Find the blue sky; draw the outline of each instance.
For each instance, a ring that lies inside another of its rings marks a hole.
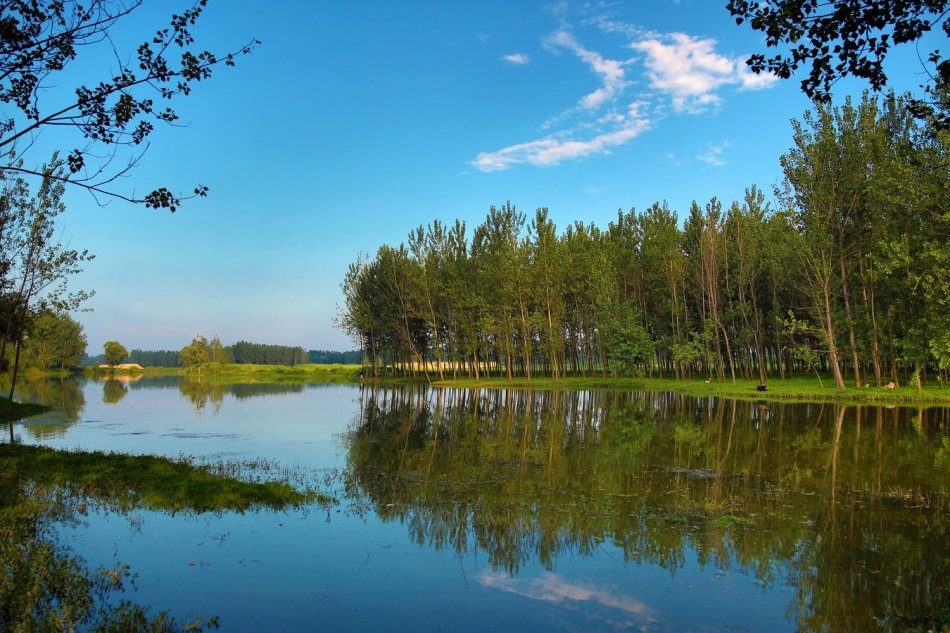
[[[511,202],[527,213],[546,206],[560,229],[577,220],[605,228],[619,210],[641,209],[664,199],[683,218],[694,199],[704,204],[714,195],[728,205],[753,183],[768,192],[781,180],[779,156],[791,146],[790,118],[800,118],[809,105],[795,80],[780,82],[747,73],[743,61],[762,47],[759,35],[734,23],[722,0],[629,0],[625,2],[520,2],[485,0],[475,3],[389,2],[333,3],[287,0],[269,5],[241,0],[212,0],[194,33],[201,47],[231,50],[256,37],[262,43],[234,68],[224,68],[175,106],[185,126],[158,129],[140,165],[119,187],[141,195],[157,182],[186,193],[198,182],[210,187],[209,197],[186,203],[174,215],[114,201],[103,207],[83,192],[70,191],[62,236],[73,248],[87,248],[97,256],[70,285],[96,291],[88,312],[77,315],[88,335],[90,355],[100,353],[105,340],[117,339],[130,349],[181,349],[198,332],[229,344],[240,340],[317,349],[351,349],[355,345],[333,327],[343,273],[360,251],[372,255],[381,244],[400,244],[412,228],[435,220],[465,220],[470,230],[483,221],[490,206]],[[116,33],[117,43],[143,41],[178,5],[153,1]],[[892,58],[894,88],[911,89],[920,83],[916,51],[909,49]],[[92,81],[106,60],[76,68]],[[840,93],[860,94],[862,84],[841,82]]]

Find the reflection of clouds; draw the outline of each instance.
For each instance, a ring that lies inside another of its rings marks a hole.
[[[568,601],[585,602],[592,602],[637,616],[641,622],[654,621],[655,611],[644,603],[628,595],[624,595],[618,591],[583,585],[571,582],[558,574],[548,573],[536,578],[517,578],[485,571],[478,578],[478,582],[484,586],[519,595],[535,600],[557,603]]]

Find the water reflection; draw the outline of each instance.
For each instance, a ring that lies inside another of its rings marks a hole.
[[[489,576],[505,590],[552,600],[558,593],[557,576],[519,583],[518,570],[536,562],[555,572],[561,557],[594,556],[605,542],[618,547],[627,563],[660,565],[674,575],[689,562],[722,570],[739,569],[767,589],[789,582],[798,590],[786,613],[804,631],[901,630],[931,616],[950,599],[947,520],[950,479],[950,422],[947,409],[849,407],[827,404],[762,404],[644,393],[474,390],[431,390],[409,387],[363,390],[360,409],[347,436],[347,483],[355,496],[385,520],[403,522],[415,542],[462,553],[475,549],[486,553],[493,570],[509,572],[510,580]],[[594,600],[633,600],[588,588],[579,590]]]
[[[244,400],[260,397],[302,393],[307,385],[303,383],[242,383],[230,384],[183,380],[179,384],[180,391],[193,405],[199,414],[209,405],[214,414],[218,413],[224,401],[225,397],[229,395],[239,400]]]
[[[128,392],[127,382],[122,380],[114,379],[110,379],[103,382],[103,392],[102,401],[107,404],[116,404],[124,398]]]
[[[66,377],[19,383],[16,392],[16,399],[21,402],[31,402],[51,407],[51,411],[29,419],[30,423],[22,428],[33,440],[42,440],[64,436],[67,430],[78,423],[86,404],[80,381]]]

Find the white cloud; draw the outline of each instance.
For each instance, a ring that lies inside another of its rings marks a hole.
[[[653,37],[633,42],[630,47],[646,55],[645,63],[652,88],[670,95],[675,111],[699,112],[719,103],[720,98],[716,90],[725,85],[738,85],[744,89],[762,89],[772,84],[778,79],[771,75],[756,76],[747,69],[743,58],[731,58],[715,52],[716,41],[708,38],[697,38],[681,33],[673,33],[662,37]]]
[[[554,48],[566,48],[576,55],[589,66],[600,77],[602,84],[597,90],[584,96],[580,101],[580,106],[586,110],[596,109],[605,103],[614,99],[629,83],[625,77],[624,65],[621,61],[606,59],[596,52],[588,50],[578,43],[572,34],[564,30],[559,30],[550,36],[547,41],[548,46]]]
[[[501,58],[507,62],[514,65],[524,65],[529,63],[530,59],[528,55],[523,53],[515,53],[511,54],[505,55]]]
[[[728,85],[742,90],[757,90],[770,86],[778,80],[772,75],[756,75],[750,72],[744,58],[718,53],[715,39],[694,37],[683,33],[662,34],[604,17],[605,5],[593,6],[601,15],[585,19],[579,24],[621,37],[628,43],[625,49],[635,51],[631,59],[615,59],[584,46],[573,33],[567,18],[568,6],[562,1],[548,9],[562,25],[544,40],[544,49],[556,53],[567,51],[582,61],[600,81],[594,90],[581,95],[574,105],[540,123],[541,138],[507,146],[494,151],[481,151],[469,164],[482,172],[503,170],[521,164],[548,166],[593,155],[604,154],[631,141],[657,122],[657,113],[665,110],[688,114],[703,112],[720,104],[722,89]],[[722,165],[724,150],[728,144],[717,146],[711,145],[696,158],[712,165]],[[525,64],[531,60],[524,53],[512,53],[501,58],[510,64]],[[636,83],[640,83],[636,99],[624,109],[617,106]],[[635,69],[642,69],[646,81],[636,82],[631,76]]]
[[[549,137],[509,146],[493,152],[480,152],[471,164],[480,171],[487,172],[503,170],[517,164],[530,164],[536,166],[553,166],[565,161],[596,154],[609,153],[611,148],[623,145],[635,138],[649,127],[649,121],[645,119],[634,119],[626,121],[622,127],[611,131],[602,133],[588,139],[557,138]]]
[[[711,144],[707,146],[706,150],[697,155],[697,159],[712,166],[722,166],[726,164],[726,162],[723,158],[724,151],[732,144],[726,141],[719,145],[715,145]]]

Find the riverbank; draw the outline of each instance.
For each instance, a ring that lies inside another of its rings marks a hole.
[[[108,379],[114,377],[161,376],[182,376],[194,380],[226,383],[243,382],[299,382],[342,383],[357,382],[361,366],[355,365],[329,364],[305,364],[292,366],[244,364],[207,363],[201,365],[185,368],[173,368],[151,367],[139,369],[116,369],[88,368],[83,371],[85,375],[100,379]]]
[[[477,380],[466,378],[438,380],[435,372],[417,373],[415,377],[369,377],[369,372],[357,365],[343,365],[305,364],[291,367],[287,366],[211,363],[189,368],[145,368],[141,370],[87,370],[87,375],[96,378],[177,375],[193,381],[216,384],[249,383],[289,383],[300,382],[323,383],[404,384],[425,383],[433,386],[462,388],[601,390],[619,390],[668,391],[701,397],[713,396],[734,399],[776,401],[822,401],[855,404],[896,404],[916,406],[950,406],[950,388],[933,380],[919,391],[915,387],[904,385],[891,389],[873,386],[857,388],[850,382],[846,391],[838,391],[830,377],[801,376],[783,380],[776,378],[769,380],[763,393],[757,389],[758,381],[753,379],[737,379],[735,385],[729,380],[684,379],[583,376],[571,376],[555,380],[548,377],[516,377],[512,379],[484,376]]]
[[[432,386],[471,388],[562,389],[571,390],[617,390],[668,391],[701,397],[712,396],[733,399],[775,401],[823,401],[852,404],[895,404],[929,406],[950,405],[950,389],[937,384],[924,386],[919,393],[915,387],[903,386],[892,389],[873,387],[857,389],[853,387],[843,392],[837,390],[832,381],[810,377],[799,377],[783,380],[770,380],[766,385],[766,391],[758,391],[758,380],[738,379],[734,385],[729,381],[707,381],[700,379],[677,380],[669,378],[576,377],[572,376],[556,380],[545,377],[531,379],[482,378],[478,381],[464,379],[433,381]]]
[[[18,403],[10,400],[4,397],[0,397],[0,424],[4,424],[17,421],[25,418],[45,412],[50,410],[50,407],[32,403]]]

